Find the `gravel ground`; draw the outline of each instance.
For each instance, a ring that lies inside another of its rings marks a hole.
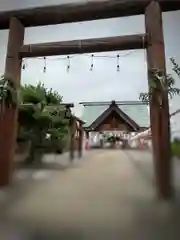
[[[114,240],[118,239],[129,240],[167,240],[174,240],[179,239],[180,230],[178,225],[180,221],[179,210],[179,202],[177,198],[174,202],[166,203],[158,201],[155,196],[155,192],[152,159],[151,154],[143,151],[101,150],[96,150],[87,152],[82,159],[76,159],[74,163],[70,163],[67,156],[56,157],[55,166],[64,164],[66,167],[58,170],[38,169],[18,170],[14,177],[14,185],[7,189],[3,189],[0,193],[1,214],[0,231],[0,240],[33,239],[43,240],[76,239],[81,240],[92,239],[103,240],[107,239]],[[180,189],[178,178],[178,167],[180,171],[179,161],[174,160],[175,170],[175,185],[177,189]],[[52,156],[48,156],[50,163]]]

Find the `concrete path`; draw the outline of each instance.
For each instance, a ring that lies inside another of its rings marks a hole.
[[[153,176],[152,161],[151,155],[148,153],[133,151],[108,150],[100,151],[96,150],[89,153],[81,160],[76,160],[74,164],[62,171],[31,171],[17,172],[16,178],[19,178],[13,191],[9,191],[8,197],[4,203],[3,217],[12,228],[12,232],[22,236],[16,239],[34,239],[43,240],[48,239],[52,240],[57,239],[74,239],[81,240],[92,239],[103,240],[107,239],[114,240],[141,240],[179,239],[179,223],[180,218],[178,213],[179,207],[178,202],[167,204],[161,203],[156,200]]]

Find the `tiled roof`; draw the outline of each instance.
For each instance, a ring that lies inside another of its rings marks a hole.
[[[149,121],[148,110],[147,105],[143,104],[140,102],[116,102],[117,106],[125,113],[134,121],[141,127],[148,127],[149,125]],[[112,103],[110,102],[106,104],[100,104],[86,103],[84,106],[82,117],[81,119],[86,122],[84,126],[87,127],[91,125],[109,106]]]

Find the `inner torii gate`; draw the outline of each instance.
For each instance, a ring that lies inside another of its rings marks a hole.
[[[139,49],[147,48],[147,58],[148,72],[154,69],[160,69],[163,74],[166,74],[165,59],[164,41],[162,25],[162,11],[180,10],[180,2],[176,0],[111,0],[96,1],[85,3],[67,4],[55,6],[49,6],[20,10],[0,12],[0,29],[9,29],[9,35],[5,70],[5,74],[10,74],[15,80],[17,85],[20,85],[22,58],[59,55],[96,52],[122,50]],[[27,45],[23,45],[24,37],[25,27],[29,27],[47,25],[76,22],[127,16],[139,15],[140,14],[145,14],[145,18],[146,34],[126,36],[63,42],[47,43]],[[157,183],[158,196],[167,199],[172,196],[171,175],[171,158],[170,141],[169,118],[168,93],[165,91],[161,93],[164,109],[160,109],[154,101],[150,102],[150,113],[155,170]],[[6,109],[4,118],[0,120],[0,186],[4,186],[10,183],[12,172],[13,159],[15,150],[15,145],[17,125],[17,109]],[[153,95],[153,99],[157,99],[157,93],[155,89]],[[150,76],[148,73],[148,79],[150,80]]]

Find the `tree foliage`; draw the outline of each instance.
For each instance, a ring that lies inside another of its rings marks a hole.
[[[14,79],[13,81],[12,77],[5,75],[4,75],[0,77],[0,102],[1,106],[6,106],[8,107],[13,106],[17,106],[19,102],[19,90],[16,85]]]
[[[61,145],[65,137],[67,137],[69,129],[69,120],[65,118],[65,113],[66,109],[61,105],[62,101],[62,97],[55,91],[51,90],[45,88],[43,84],[39,83],[35,86],[31,85],[19,86],[16,85],[16,81],[9,76],[4,75],[0,79],[0,111],[1,116],[2,116],[6,108],[13,107],[17,107],[19,111],[18,122],[19,120],[18,129],[18,140],[29,141],[31,144],[31,149],[30,158],[32,162],[34,159],[34,155],[39,147],[43,148],[48,133],[50,137],[49,142],[53,143],[57,147]]]
[[[149,88],[149,92],[140,93],[139,98],[142,102],[146,103],[148,104],[152,99],[154,89],[155,90],[159,93],[158,96],[158,101],[161,106],[161,94],[159,94],[163,91],[167,91],[168,93],[169,98],[171,99],[175,96],[180,94],[180,89],[175,87],[175,79],[171,74],[167,74],[165,77],[158,69],[154,69],[149,72],[150,77]],[[180,68],[178,64],[176,62],[174,58],[170,58],[170,60],[172,64],[172,69],[180,79]]]
[[[18,140],[29,140],[31,143],[31,153],[29,157],[30,162],[35,159],[34,155],[42,150],[46,145],[48,143],[57,147],[62,148],[62,145],[69,132],[69,120],[65,118],[65,113],[66,109],[61,105],[62,101],[62,97],[55,91],[46,89],[43,84],[39,83],[38,82],[37,86],[30,85],[26,85],[21,88],[22,102],[19,108],[19,121]],[[39,154],[38,156],[39,160],[40,158]]]

